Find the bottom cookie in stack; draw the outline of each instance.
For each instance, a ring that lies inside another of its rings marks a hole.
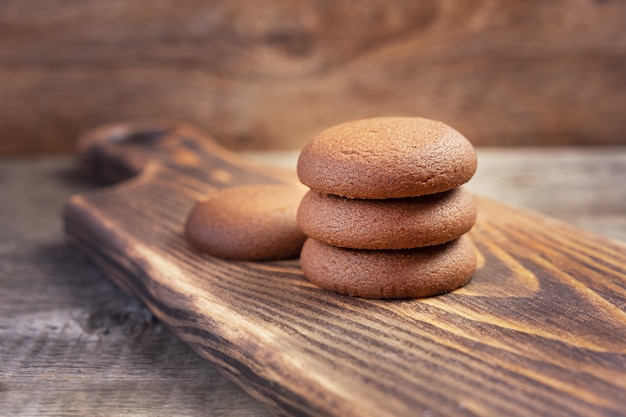
[[[452,291],[466,284],[470,279],[476,267],[475,247],[469,237],[463,236],[453,241],[439,245],[413,249],[393,250],[371,250],[344,248],[328,245],[310,238],[305,243],[301,253],[300,263],[305,276],[313,283],[324,289],[344,294],[366,298],[417,298],[431,296]]]

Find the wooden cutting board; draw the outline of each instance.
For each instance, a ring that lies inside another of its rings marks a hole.
[[[183,221],[195,201],[220,188],[247,183],[297,182],[295,174],[255,166],[224,150],[189,127],[164,124],[107,125],[84,136],[80,151],[85,166],[104,179],[121,183],[71,198],[63,214],[68,238],[93,258],[120,287],[140,298],[172,331],[277,415],[346,416],[605,416],[626,415],[626,244],[586,232],[552,218],[478,197],[478,222],[470,233],[479,251],[479,267],[469,285],[450,294],[418,300],[386,301],[360,299],[319,290],[303,277],[297,260],[264,263],[223,261],[192,250],[182,236]]]

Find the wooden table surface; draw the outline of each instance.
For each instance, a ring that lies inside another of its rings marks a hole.
[[[79,251],[65,242],[60,213],[63,204],[70,195],[92,188],[96,185],[80,174],[72,157],[57,156],[32,159],[0,159],[0,305],[0,415],[125,416],[162,415],[263,416],[268,414],[258,403],[221,375],[174,336],[139,303],[116,287]],[[565,220],[580,227],[626,241],[626,147],[584,148],[479,149],[479,171],[469,186],[475,192],[520,206],[528,207]],[[297,152],[246,154],[250,159],[294,168]]]

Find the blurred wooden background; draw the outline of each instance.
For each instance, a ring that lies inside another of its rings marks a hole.
[[[464,133],[475,145],[626,144],[626,2],[618,0],[561,0],[535,1],[479,0],[365,1],[332,0],[206,1],[48,0],[44,1],[4,0],[0,1],[0,154],[26,154],[71,151],[80,132],[106,122],[162,118],[191,123],[210,133],[230,149],[297,149],[319,130],[344,120],[381,115],[419,115],[445,121]]]

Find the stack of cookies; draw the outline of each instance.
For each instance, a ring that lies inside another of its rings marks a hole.
[[[467,284],[476,267],[475,251],[471,240],[465,235],[475,223],[476,210],[470,193],[461,186],[473,176],[477,163],[473,146],[459,132],[440,122],[421,118],[390,117],[361,120],[342,124],[324,131],[305,146],[298,159],[298,175],[302,183],[311,188],[300,203],[297,216],[298,226],[308,237],[301,252],[301,267],[308,279],[322,288],[341,293],[368,298],[417,298],[448,292]]]

